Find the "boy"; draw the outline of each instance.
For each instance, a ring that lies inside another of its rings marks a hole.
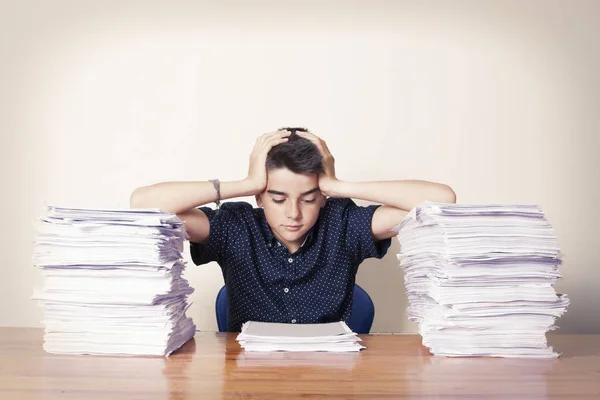
[[[383,258],[395,233],[391,229],[401,221],[408,211],[423,201],[455,203],[455,193],[446,185],[423,181],[343,182],[335,176],[334,159],[324,141],[303,128],[283,128],[259,137],[251,154],[248,176],[244,180],[232,182],[166,182],[136,189],[131,197],[131,207],[136,208],[156,208],[175,213],[184,221],[190,238],[191,259],[198,265],[214,261],[220,265],[228,292],[228,331],[240,331],[242,323],[250,320],[259,321],[297,323],[320,323],[344,320],[349,323],[356,272],[363,259],[372,257]],[[206,207],[196,208],[214,201],[219,205],[220,200],[255,195],[259,209],[244,202],[228,202],[216,210]],[[351,197],[383,204],[364,207],[357,206]]]

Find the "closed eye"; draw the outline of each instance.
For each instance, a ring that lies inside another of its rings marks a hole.
[[[309,204],[315,203],[316,199],[302,199],[302,202]],[[277,204],[281,204],[287,199],[276,199],[272,198],[272,201]]]

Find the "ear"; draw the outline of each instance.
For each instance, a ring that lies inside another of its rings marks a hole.
[[[321,192],[320,205],[321,208],[325,207],[327,199],[327,196]]]
[[[262,198],[262,193],[260,194],[256,194],[255,197],[256,202],[259,207],[263,207]]]

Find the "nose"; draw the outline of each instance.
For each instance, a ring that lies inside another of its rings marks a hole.
[[[286,217],[293,220],[297,220],[300,218],[301,214],[300,208],[296,202],[291,201],[287,203],[290,205],[287,208],[286,213]]]

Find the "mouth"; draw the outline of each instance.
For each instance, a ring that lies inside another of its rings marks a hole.
[[[297,231],[301,229],[302,227],[302,225],[285,225],[283,226],[286,230],[293,231]]]

